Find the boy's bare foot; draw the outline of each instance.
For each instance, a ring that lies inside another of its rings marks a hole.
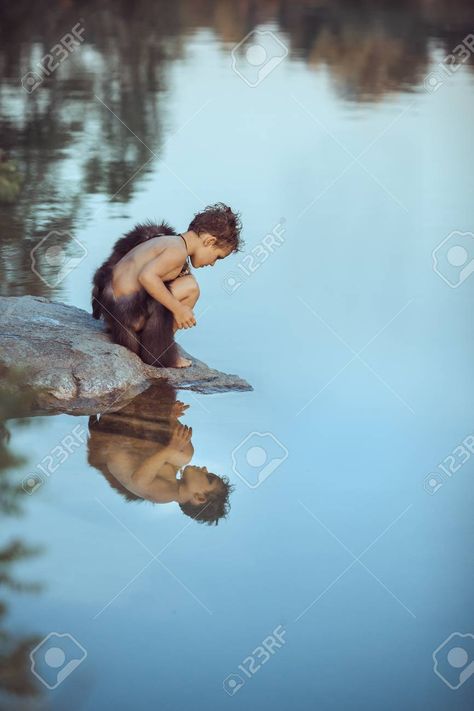
[[[192,365],[192,361],[189,359],[185,358],[181,356],[178,356],[178,359],[176,365],[177,368],[183,368],[188,367]]]

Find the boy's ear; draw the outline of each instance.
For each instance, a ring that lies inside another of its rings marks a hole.
[[[195,493],[193,497],[195,501],[195,503],[200,505],[206,503],[207,498],[204,494],[200,493]]]
[[[214,246],[217,242],[217,238],[211,234],[207,233],[204,239],[204,244],[206,247],[210,246]]]

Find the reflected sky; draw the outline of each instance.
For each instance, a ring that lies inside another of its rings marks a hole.
[[[42,546],[42,554],[15,564],[22,577],[45,585],[40,595],[11,595],[5,626],[28,637],[68,631],[87,651],[87,659],[54,691],[41,686],[41,708],[118,708],[243,708],[362,708],[459,710],[470,708],[474,678],[454,692],[433,673],[432,653],[452,632],[472,633],[472,466],[468,436],[472,434],[472,276],[455,285],[443,245],[453,232],[462,233],[466,251],[472,242],[473,82],[472,57],[449,76],[440,63],[474,28],[470,3],[281,2],[163,3],[61,5],[57,12],[19,1],[7,11],[2,25],[1,146],[24,180],[15,201],[0,205],[2,265],[2,295],[39,294],[89,309],[91,276],[119,236],[143,218],[166,219],[180,231],[201,206],[221,199],[242,212],[246,252],[200,272],[201,298],[196,309],[198,327],[179,336],[186,350],[216,368],[243,376],[255,391],[207,396],[181,391],[177,398],[189,406],[180,421],[193,427],[193,463],[229,477],[235,486],[230,517],[216,528],[188,523],[177,506],[130,505],[87,460],[87,446],[78,447],[36,492],[22,498],[24,516],[5,519],[5,541],[18,537]],[[11,451],[29,458],[10,474],[19,483],[78,425],[88,432],[87,417],[35,417],[27,427],[8,421]],[[254,88],[232,69],[232,47],[254,28],[273,32],[289,54]],[[84,246],[88,255],[57,284],[49,285],[31,271],[30,251],[51,229],[67,231]],[[85,43],[30,95],[21,88],[20,78],[82,17]],[[245,660],[281,624],[286,640],[254,674]],[[222,682],[234,673],[246,682],[232,697]],[[276,465],[272,472],[259,457],[261,448]]]

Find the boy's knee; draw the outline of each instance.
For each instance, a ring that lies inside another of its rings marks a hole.
[[[199,286],[194,276],[192,275],[185,275],[187,276],[180,277],[171,282],[170,289],[174,296],[181,301],[186,298],[192,298],[196,300],[199,298],[200,292]]]
[[[190,292],[189,292],[191,297],[192,297],[196,300],[199,298],[200,294],[200,288],[198,283],[195,278],[192,276],[189,278],[191,279],[189,288]]]

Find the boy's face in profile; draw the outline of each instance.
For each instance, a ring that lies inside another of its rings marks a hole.
[[[207,266],[213,266],[218,259],[223,259],[229,254],[230,249],[218,246],[216,238],[212,235],[208,233],[202,233],[199,237],[200,243],[195,253],[191,258],[192,266],[196,268]]]
[[[216,475],[208,472],[207,468],[188,465],[182,470],[181,481],[184,485],[191,496],[194,504],[203,504],[207,499],[208,494],[218,489],[221,482],[220,478]]]

